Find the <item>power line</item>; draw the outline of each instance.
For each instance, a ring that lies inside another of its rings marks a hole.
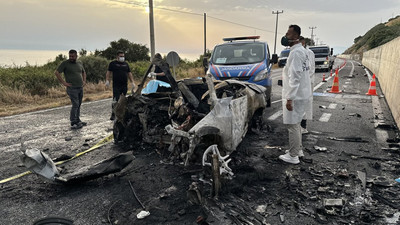
[[[242,24],[230,21],[224,19],[216,18],[218,17],[209,16],[209,15],[207,16],[213,19],[219,20],[225,22],[233,24],[240,26],[241,26],[254,29],[263,31],[268,32],[274,33],[273,31],[269,31],[269,30],[262,29],[255,27]]]
[[[207,16],[213,19],[236,25],[249,28],[258,30],[266,32],[274,33],[275,32],[271,31],[255,27],[227,20],[216,17],[211,16],[207,14]],[[198,16],[202,16],[203,18],[203,14],[191,12],[184,11],[172,9],[161,7],[153,6],[154,8],[168,11],[185,14],[193,15]],[[109,0],[111,1],[121,3],[130,4],[139,7],[145,7],[147,6],[136,1],[132,1],[114,0]]]

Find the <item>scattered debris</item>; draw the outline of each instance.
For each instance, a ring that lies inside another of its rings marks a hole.
[[[366,173],[362,171],[357,171],[358,178],[360,179],[363,189],[367,188],[366,187]]]
[[[141,211],[137,214],[137,218],[139,219],[143,219],[151,214],[150,213],[149,211],[143,211],[145,210]]]
[[[59,172],[51,158],[48,155],[37,149],[27,149],[23,152],[23,154],[21,158],[23,163],[28,169],[34,173],[39,175],[47,179],[54,181],[55,177],[59,176]],[[21,143],[21,150],[25,150],[25,147],[23,143]]]
[[[196,182],[192,182],[192,183],[189,187],[188,191],[187,192],[187,197],[190,204],[195,205],[201,205],[202,201],[202,195],[200,191],[197,183]]]
[[[333,206],[342,207],[344,203],[344,200],[342,199],[324,199],[323,203],[325,207],[331,207]]]
[[[266,212],[267,206],[265,205],[258,205],[256,209],[256,213],[257,212],[262,214]]]
[[[338,141],[356,142],[367,142],[369,141],[362,139],[364,138],[358,137],[327,137],[327,139]]]
[[[64,183],[72,183],[86,181],[94,179],[110,174],[115,173],[120,171],[130,164],[133,161],[134,157],[131,152],[123,153],[114,156],[110,158],[89,166],[83,167],[71,173],[65,174],[60,174],[60,176],[54,178],[56,181]]]
[[[376,128],[377,128],[385,130],[395,130],[396,128],[395,126],[391,124],[387,124],[383,122],[378,123],[375,127]]]
[[[340,178],[349,178],[349,174],[347,170],[348,169],[340,169],[336,172],[336,176]]]
[[[349,116],[352,116],[361,117],[361,115],[357,113],[349,113]]]
[[[323,152],[327,151],[327,147],[314,146],[314,149],[318,151]]]

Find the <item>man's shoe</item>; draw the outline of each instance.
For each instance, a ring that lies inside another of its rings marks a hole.
[[[308,134],[309,133],[307,129],[302,127],[301,128],[301,134]]]
[[[304,157],[304,153],[303,150],[299,150],[298,157]],[[289,150],[286,150],[285,153],[289,153]]]
[[[82,127],[83,126],[78,123],[74,123],[76,124],[71,125],[71,129],[75,130],[76,129],[81,129]]]
[[[278,156],[280,157],[278,158],[281,159],[283,161],[288,162],[286,163],[296,164],[300,163],[299,158],[298,156],[293,157],[289,155],[291,154],[287,153],[283,155]]]
[[[115,120],[115,115],[113,113],[110,118],[110,120],[113,120],[111,121]]]
[[[82,126],[86,126],[88,124],[85,122],[81,121],[77,123]]]

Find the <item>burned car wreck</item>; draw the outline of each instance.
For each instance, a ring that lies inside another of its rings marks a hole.
[[[125,143],[135,147],[145,144],[154,144],[160,150],[167,150],[168,157],[172,160],[182,160],[186,166],[194,162],[200,162],[206,149],[211,145],[217,144],[221,162],[240,144],[250,125],[258,123],[266,106],[265,88],[255,84],[235,80],[213,81],[211,77],[181,80],[176,82],[168,70],[168,65],[161,61],[156,62],[170,80],[171,88],[159,87],[156,92],[147,94],[141,93],[146,77],[142,81],[135,93],[127,98],[121,97],[115,108],[116,120],[114,124],[114,139],[116,143]]]

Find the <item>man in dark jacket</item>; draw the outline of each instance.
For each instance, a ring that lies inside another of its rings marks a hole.
[[[112,74],[113,92],[112,113],[110,119],[110,120],[114,120],[115,119],[114,108],[115,105],[118,101],[121,94],[126,95],[127,93],[128,84],[127,79],[128,79],[128,77],[132,84],[132,91],[133,93],[134,85],[133,76],[130,69],[129,65],[125,61],[125,56],[123,51],[118,51],[117,53],[116,60],[110,62],[106,75],[106,86],[109,87],[111,74]]]

